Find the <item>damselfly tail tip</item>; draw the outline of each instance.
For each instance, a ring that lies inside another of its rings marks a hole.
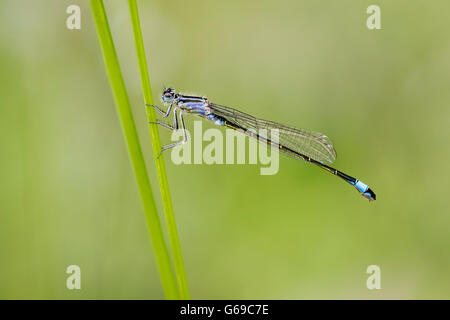
[[[358,180],[357,179],[354,185],[357,190],[361,193],[361,195],[370,201],[372,201],[376,200],[376,196],[374,192],[368,186],[362,182]]]
[[[369,188],[363,193],[362,194],[363,196],[370,201],[372,201],[376,200],[376,194]]]

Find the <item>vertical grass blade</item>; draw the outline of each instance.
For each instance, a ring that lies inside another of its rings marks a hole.
[[[102,0],[91,0],[90,3],[93,16],[95,23],[107,73],[114,98],[133,169],[135,174],[147,221],[148,228],[152,242],[159,272],[163,288],[166,298],[171,299],[178,299],[179,295],[176,281],[171,264],[170,257],[164,240],[163,233],[157,212],[150,184],[144,159],[140,145],[128,97],[119,64],[111,34],[103,2]]]
[[[181,299],[189,299],[189,293],[182,256],[172,203],[163,157],[157,158],[161,150],[161,144],[157,125],[149,124],[149,128],[153,149],[157,172],[165,214],[170,244],[172,249],[175,271],[177,277],[180,295]],[[144,99],[146,104],[153,104],[153,100],[148,69],[139,18],[136,0],[128,0],[135,42],[137,56],[141,77]],[[147,108],[147,117],[149,122],[156,122],[155,112],[153,108]]]

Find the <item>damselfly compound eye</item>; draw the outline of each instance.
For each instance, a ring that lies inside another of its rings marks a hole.
[[[165,89],[161,97],[162,101],[166,103],[170,103],[173,99],[175,95],[175,89],[173,88],[169,88]]]

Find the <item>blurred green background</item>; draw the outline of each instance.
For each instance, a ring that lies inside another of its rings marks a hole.
[[[259,117],[326,133],[333,140],[339,156],[334,166],[368,183],[377,194],[377,201],[369,203],[344,182],[314,166],[281,156],[279,174],[261,177],[258,165],[175,165],[165,156],[191,296],[197,299],[291,299],[310,298],[413,299],[450,298],[450,221],[449,198],[450,44],[448,16],[450,2],[446,1],[306,1],[219,1],[138,1],[155,99],[166,84],[181,90],[207,95],[212,101],[231,106]],[[62,299],[157,299],[164,298],[148,235],[145,220],[106,75],[88,0],[0,1],[0,298]],[[127,3],[118,0],[105,3],[160,213],[162,208],[152,156]],[[66,268],[73,263],[82,267],[82,290],[66,290]],[[66,29],[66,7],[71,4],[81,5],[81,30]],[[381,267],[381,290],[366,289],[366,268],[373,263]],[[371,3],[380,5],[382,30],[368,30],[366,9]],[[169,133],[161,130],[164,144],[169,141]]]

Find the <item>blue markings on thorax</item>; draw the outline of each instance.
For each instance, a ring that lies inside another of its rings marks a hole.
[[[225,120],[221,117],[214,115],[209,107],[209,103],[207,99],[203,97],[187,96],[182,96],[178,102],[178,106],[182,109],[189,113],[197,114],[213,122],[218,126],[222,126],[225,124]]]
[[[209,113],[208,105],[207,101],[203,98],[199,97],[182,97],[178,102],[178,106],[182,109],[186,110],[187,112],[194,113],[202,115],[205,115]]]
[[[182,107],[189,110],[189,112],[191,112],[201,114],[203,115],[207,113],[207,109],[204,103],[194,102],[187,102],[182,104]]]

